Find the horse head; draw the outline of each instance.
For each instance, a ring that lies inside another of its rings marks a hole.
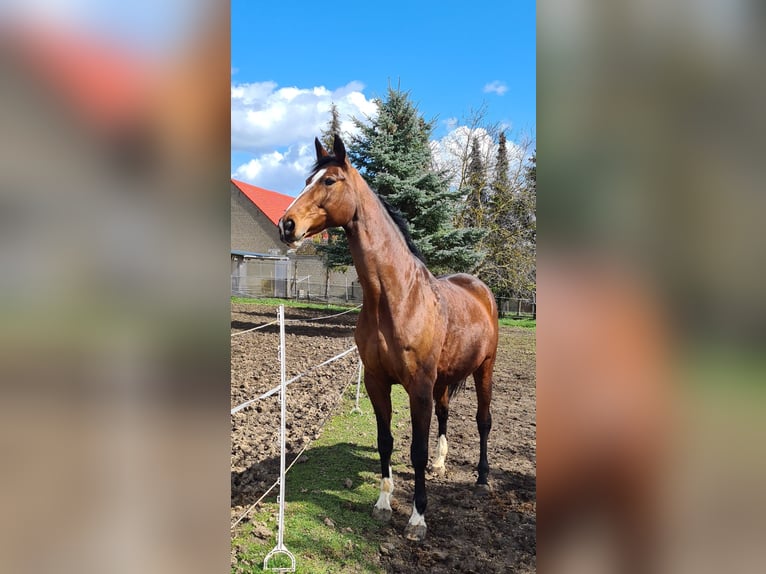
[[[296,246],[304,239],[321,232],[330,227],[345,227],[353,218],[355,210],[354,195],[351,191],[353,176],[356,172],[348,161],[344,144],[340,137],[335,135],[332,155],[326,151],[319,140],[315,138],[315,145],[317,157],[304,188],[288,208],[278,223],[280,238],[283,242],[291,246]]]

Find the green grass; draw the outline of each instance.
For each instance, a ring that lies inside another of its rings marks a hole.
[[[364,413],[351,413],[356,388],[352,386],[346,394],[336,416],[330,419],[321,436],[306,452],[307,461],[296,465],[287,473],[284,544],[296,556],[296,571],[315,574],[336,573],[381,573],[378,551],[385,528],[371,518],[372,507],[378,496],[380,466],[376,446],[377,434],[374,415],[368,400],[360,401]],[[257,508],[248,523],[235,529],[232,545],[236,552],[236,562],[231,569],[234,573],[261,571],[266,554],[276,546],[278,506],[272,499]],[[392,395],[395,420],[408,420],[407,395],[401,387],[395,386]],[[265,541],[254,536],[254,525],[259,523],[272,531],[274,536]],[[289,565],[288,557],[276,557],[270,565]],[[351,481],[350,489],[343,483]]]
[[[498,323],[502,326],[512,326],[524,328],[535,329],[536,327],[536,319],[528,318],[513,318],[507,317],[505,318],[500,318]]]
[[[231,302],[236,303],[252,304],[270,306],[277,306],[282,305],[293,308],[326,310],[333,311],[344,311],[355,306],[345,306],[322,303],[311,303],[309,302],[275,298],[255,298],[231,297]]]

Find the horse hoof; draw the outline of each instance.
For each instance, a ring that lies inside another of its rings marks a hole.
[[[440,478],[444,478],[446,475],[446,467],[444,466],[440,466],[438,467],[432,467],[431,472],[433,476]]]
[[[426,535],[427,528],[424,524],[420,524],[416,525],[408,524],[406,528],[404,533],[406,538],[412,541],[421,542],[425,539]]]
[[[474,495],[478,497],[485,497],[491,494],[492,490],[491,486],[486,483],[482,484],[476,484],[474,490]]]
[[[387,522],[391,520],[392,516],[392,509],[382,509],[377,507],[373,507],[372,514],[373,519],[379,522]]]

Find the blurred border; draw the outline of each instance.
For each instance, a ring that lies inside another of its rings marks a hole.
[[[229,205],[223,190],[229,186],[229,113],[230,101],[229,4],[224,2],[154,3],[141,0],[127,5],[93,1],[49,2],[7,2],[0,11],[0,126],[0,278],[0,449],[4,454],[0,483],[0,570],[4,572],[185,572],[224,572],[229,568]]]
[[[759,537],[766,515],[762,488],[766,465],[756,451],[763,432],[765,366],[763,350],[765,321],[762,215],[766,212],[764,144],[763,6],[753,0],[649,3],[544,0],[538,4],[538,282],[538,558],[541,571],[582,572],[615,571],[657,572],[762,571],[766,562]]]

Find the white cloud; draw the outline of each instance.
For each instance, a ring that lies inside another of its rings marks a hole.
[[[309,169],[316,157],[313,145],[297,144],[287,148],[285,152],[274,151],[260,154],[247,162],[237,167],[232,174],[233,178],[251,183],[264,188],[288,195],[296,195],[302,188]]]
[[[357,81],[333,90],[321,86],[309,88],[280,87],[274,82],[231,84],[232,117],[232,151],[244,152],[252,158],[233,168],[232,177],[288,195],[295,195],[302,189],[310,167],[315,159],[313,140],[325,129],[330,118],[330,107],[334,101],[340,112],[343,131],[348,134],[359,133],[350,118],[355,117],[361,119],[374,116],[377,109],[373,101],[363,94],[364,86]],[[497,146],[493,137],[482,128],[473,129],[460,124],[455,117],[442,120],[449,131],[445,136],[431,142],[435,165],[450,169],[457,181],[461,170],[460,158],[465,157],[470,148],[470,137],[478,137],[485,162],[492,167],[496,157]],[[524,158],[524,148],[509,140],[507,144],[510,166],[512,173]]]
[[[484,162],[493,171],[498,147],[493,137],[483,128],[476,128],[472,129],[464,125],[456,127],[440,139],[430,141],[435,165],[440,169],[446,169],[451,176],[451,182],[455,187],[459,184],[461,173],[466,169],[471,147],[471,141],[475,136],[478,140],[480,152]],[[523,146],[507,139],[506,146],[509,163],[509,170],[511,174],[515,173],[528,154]]]
[[[336,104],[340,113],[343,131],[354,134],[357,130],[351,121],[352,117],[362,118],[374,114],[377,106],[362,93],[364,86],[358,82],[352,82],[334,90],[321,86],[309,88],[289,87],[279,87],[275,82],[231,84],[231,122],[232,150],[259,154],[282,147],[311,142],[326,126],[330,118],[330,109],[332,102]]]
[[[503,82],[496,80],[489,83],[484,86],[483,91],[485,93],[495,93],[501,96],[505,94],[508,89],[507,85]]]
[[[333,90],[321,86],[306,88],[292,86],[280,88],[275,82],[231,83],[231,150],[252,154],[253,158],[233,169],[232,177],[292,196],[300,191],[309,168],[315,159],[313,140],[325,129],[330,119],[331,104],[336,103],[341,119],[343,133],[352,134],[359,132],[351,118],[363,119],[374,115],[377,108],[373,101],[363,94],[364,85],[354,81]]]
[[[444,126],[450,131],[455,129],[458,125],[459,120],[455,117],[451,117],[445,119],[441,121]]]

